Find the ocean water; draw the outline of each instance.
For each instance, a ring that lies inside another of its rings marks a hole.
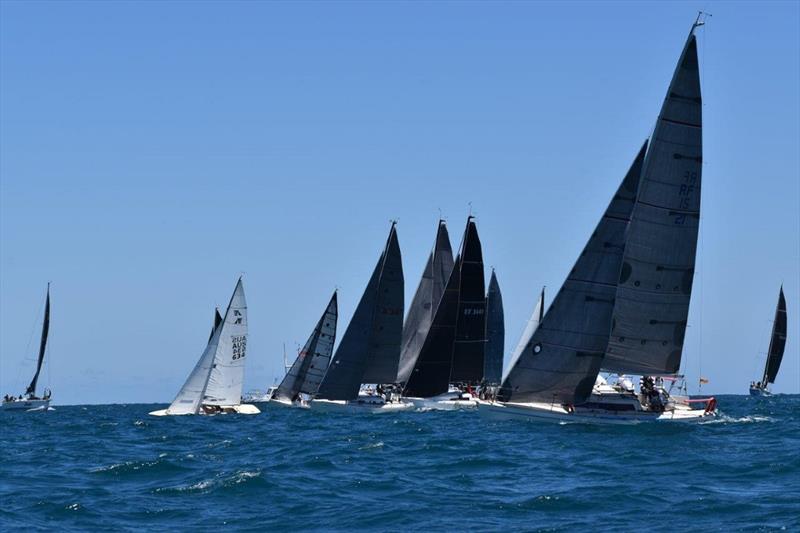
[[[0,456],[0,531],[54,528],[61,530],[466,530],[576,530],[580,528],[682,530],[800,530],[800,395],[760,398],[720,396],[722,415],[716,420],[698,425],[639,425],[635,426],[559,425],[484,420],[475,412],[413,412],[373,415],[329,415],[303,410],[269,408],[259,416],[148,417],[152,405],[57,406],[54,412],[31,414],[0,413],[4,448]]]

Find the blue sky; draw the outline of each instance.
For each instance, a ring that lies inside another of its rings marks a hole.
[[[654,122],[691,21],[709,3],[268,3],[1,2],[0,10],[0,391],[20,393],[31,375],[47,280],[53,282],[53,319],[49,369],[44,375],[61,403],[170,401],[199,357],[211,326],[213,306],[226,304],[238,275],[243,271],[251,321],[246,386],[263,388],[282,372],[282,342],[290,352],[306,338],[335,287],[340,287],[341,334],[358,300],[393,220],[397,219],[409,302],[431,246],[441,209],[457,247],[470,202],[478,219],[486,263],[496,267],[506,309],[506,352],[512,349],[543,284],[554,295]],[[704,103],[704,160],[702,230],[683,368],[695,383],[699,373],[711,379],[707,392],[742,393],[760,374],[779,285],[784,282],[789,308],[789,337],[784,365],[774,391],[800,393],[800,8],[796,2],[714,3],[710,22],[699,37]]]

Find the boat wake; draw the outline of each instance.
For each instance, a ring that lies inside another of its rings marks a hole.
[[[736,423],[743,424],[752,423],[775,422],[774,418],[768,416],[750,415],[739,417],[733,417],[726,415],[720,415],[715,418],[700,423],[705,424],[727,424]]]

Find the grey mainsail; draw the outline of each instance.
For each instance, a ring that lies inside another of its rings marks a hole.
[[[610,339],[602,367],[610,372],[637,374],[669,374],[679,372],[692,288],[700,213],[702,154],[702,107],[696,39],[694,33],[695,24],[684,47],[652,135],[647,155],[644,162],[637,200],[632,213],[617,291]]]
[[[486,299],[486,338],[483,381],[488,384],[497,384],[501,383],[504,346],[504,317],[502,296],[494,269],[493,268]]]
[[[645,142],[563,285],[513,367],[509,371],[498,393],[498,399],[506,402],[553,401],[570,404],[581,403],[591,393],[608,341],[617,282],[621,266],[627,228],[633,208],[647,146]]]
[[[432,322],[454,264],[451,246],[445,222],[440,219],[438,226],[434,247],[429,257],[418,286],[408,311],[403,328],[400,360],[397,378],[397,383],[406,383],[413,369]]]
[[[543,319],[545,302],[545,286],[541,291],[540,296],[518,342],[517,346],[512,353],[508,366],[503,375],[503,382],[511,369],[513,368],[522,353],[528,344],[536,329]]]
[[[49,289],[50,285],[48,282],[44,316],[38,358],[36,371],[31,382],[26,390],[26,394],[31,395],[35,395],[37,384],[44,359],[49,332],[50,312],[50,298]]]
[[[396,375],[399,358],[402,331],[403,293],[402,271],[400,253],[394,222],[385,246],[359,303],[316,394],[317,398],[332,400],[349,400],[357,398],[361,383],[370,383],[365,378],[391,376],[385,381],[372,381],[372,383],[388,383],[393,381]],[[369,375],[366,370],[371,367]]]
[[[405,386],[404,395],[411,397],[430,397],[447,392],[449,383],[457,381],[475,383],[481,380],[483,372],[483,352],[485,340],[485,304],[482,255],[474,218],[469,216],[459,254],[456,259],[445,289],[413,370]],[[457,363],[461,371],[459,376],[453,370]]]
[[[338,312],[337,303],[337,295],[335,291],[324,312],[320,318],[313,331],[284,378],[274,393],[274,397],[288,401],[292,401],[301,393],[312,395],[316,393],[320,383],[327,369],[333,350],[335,339]]]
[[[765,387],[767,383],[774,383],[782,361],[786,342],[787,332],[787,312],[786,303],[782,286],[781,286],[775,314],[765,370],[764,375],[761,382]]]

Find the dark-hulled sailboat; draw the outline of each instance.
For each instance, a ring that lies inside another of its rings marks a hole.
[[[474,217],[469,216],[460,250],[414,368],[404,388],[404,396],[420,408],[450,409],[465,406],[474,407],[475,401],[467,391],[479,385],[483,379],[486,326],[486,306],[482,252]]]
[[[337,294],[335,291],[326,308],[307,341],[272,396],[271,402],[280,405],[299,407],[307,407],[309,401],[317,392],[328,367],[331,357],[335,340],[338,315]]]
[[[772,395],[768,389],[768,384],[774,384],[782,361],[785,348],[787,333],[787,311],[786,302],[782,285],[781,287],[775,313],[769,347],[763,375],[760,381],[751,383],[749,391],[752,396],[767,396]]]
[[[703,24],[698,17],[687,38],[650,141],[644,144],[572,270],[498,392],[498,403],[480,407],[484,413],[533,419],[614,422],[662,420],[697,420],[714,413],[715,400],[709,399],[705,409],[692,409],[689,403],[672,398],[658,384],[658,376],[673,375],[679,371],[692,287],[699,220],[702,153],[702,107],[695,29]],[[601,370],[613,373],[644,375],[640,395],[623,383],[611,387],[598,375]]]
[[[396,230],[396,223],[392,223],[388,239],[360,301],[315,396],[310,405],[314,410],[331,410],[335,411],[352,409],[389,410],[409,407],[399,401],[399,396],[391,392],[396,379],[400,356],[403,319],[404,295],[404,283],[401,256]],[[362,384],[374,384],[372,388],[364,394],[360,394]]]
[[[41,397],[36,395],[37,386],[44,360],[49,332],[50,316],[50,284],[48,283],[47,289],[44,315],[38,356],[36,370],[33,377],[24,394],[17,397],[6,395],[0,405],[0,410],[33,411],[46,411],[49,407],[51,399],[51,393],[49,389],[45,389]]]

